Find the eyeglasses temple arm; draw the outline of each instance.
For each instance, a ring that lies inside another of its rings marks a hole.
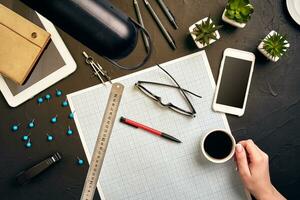
[[[168,87],[175,88],[179,89],[179,87],[177,86],[165,84],[157,82],[145,81],[138,81],[138,83],[142,83],[151,84],[164,86]],[[201,98],[203,97],[190,91],[186,89],[182,88],[183,91],[195,96],[199,98]]]

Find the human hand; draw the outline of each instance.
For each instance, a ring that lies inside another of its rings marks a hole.
[[[239,173],[244,185],[253,196],[258,200],[281,200],[285,199],[275,188],[272,184],[270,179],[269,170],[269,162],[268,155],[256,146],[252,140],[245,140],[239,142],[236,146],[235,157],[238,170]]]

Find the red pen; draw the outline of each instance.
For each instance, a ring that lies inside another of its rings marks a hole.
[[[123,117],[120,118],[120,122],[121,122],[134,127],[137,128],[139,128],[156,135],[172,141],[179,143],[181,143],[181,141],[176,138],[172,136],[162,132],[154,129],[147,126],[134,121]]]

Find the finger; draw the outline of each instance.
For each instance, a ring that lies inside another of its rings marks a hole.
[[[262,158],[264,158],[266,160],[270,159],[269,158],[268,154],[266,153],[256,145],[255,145],[258,150],[261,154]]]
[[[263,152],[253,141],[252,139],[248,139],[248,140],[241,141],[238,143],[242,143],[246,145],[247,145],[247,144],[252,146],[256,148],[258,150],[256,151]]]
[[[255,145],[258,150],[261,154],[262,155],[260,156],[266,160],[268,160],[268,154],[266,153],[256,145]]]
[[[243,180],[245,180],[249,177],[251,176],[251,175],[248,164],[246,152],[244,148],[241,144],[237,144],[236,147],[235,153],[236,161],[239,173]]]
[[[255,145],[258,151],[262,153],[260,154],[265,154],[265,152],[260,148],[256,145]]]
[[[245,148],[246,152],[247,153],[250,160],[250,162],[256,163],[257,162],[261,160],[262,158],[262,153],[259,149],[254,143],[252,140],[248,140],[244,141],[240,141],[239,143]]]

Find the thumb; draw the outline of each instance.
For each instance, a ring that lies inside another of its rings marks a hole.
[[[248,163],[246,152],[244,148],[241,144],[237,144],[236,147],[235,155],[236,159],[237,167],[238,167],[238,171],[240,175],[243,180],[247,179],[250,175],[251,176],[249,168]]]

